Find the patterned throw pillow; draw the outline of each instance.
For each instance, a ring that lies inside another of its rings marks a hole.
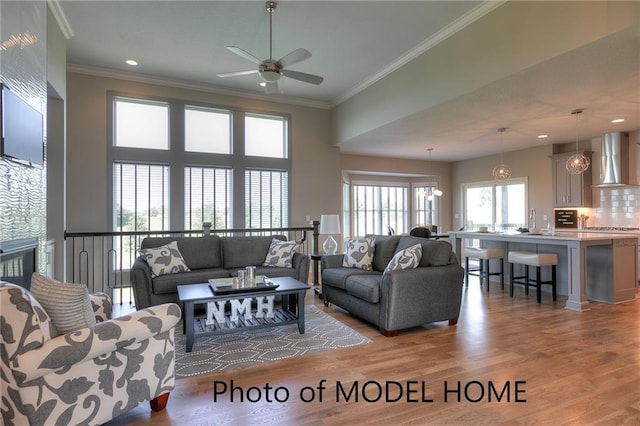
[[[271,242],[270,247],[264,261],[263,266],[283,267],[292,268],[292,262],[293,254],[299,250],[300,243],[293,241],[282,241],[274,238]]]
[[[156,277],[162,275],[190,271],[183,258],[180,252],[176,240],[160,247],[141,249],[140,253],[151,269],[152,277]]]
[[[411,269],[415,268],[419,265],[422,255],[422,248],[421,244],[416,244],[405,249],[397,252],[390,261],[385,269],[384,273],[394,270],[403,269]]]
[[[343,259],[343,267],[352,267],[367,270],[372,270],[372,264],[375,247],[375,237],[365,237],[367,238],[349,239],[346,244],[346,252]]]
[[[59,333],[63,334],[75,331],[82,328],[94,326],[96,322],[87,287],[83,284],[62,283],[37,273],[33,273],[31,281],[30,292],[45,310]]]

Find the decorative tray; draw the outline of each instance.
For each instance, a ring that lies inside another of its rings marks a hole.
[[[265,276],[257,276],[255,285],[246,285],[243,287],[239,287],[234,284],[233,278],[209,279],[209,285],[215,295],[220,295],[266,291],[275,289],[280,285],[270,280]]]

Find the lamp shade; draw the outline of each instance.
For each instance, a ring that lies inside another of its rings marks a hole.
[[[340,233],[340,226],[339,215],[335,214],[331,214],[327,215],[321,215],[320,225],[319,232],[321,234],[336,234]]]

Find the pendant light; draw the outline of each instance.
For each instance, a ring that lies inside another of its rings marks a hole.
[[[576,153],[568,158],[566,164],[566,168],[569,173],[574,174],[581,174],[589,168],[590,164],[590,159],[586,156],[579,152],[578,139],[578,115],[582,113],[583,109],[576,109],[571,112],[572,115],[575,115],[576,126]]]
[[[436,188],[431,190],[431,193],[427,196],[427,200],[432,201],[434,200],[434,196],[438,196],[438,197],[443,195],[443,191],[440,190]],[[432,154],[433,148],[428,148],[429,156],[429,168],[431,171],[432,167]]]
[[[504,164],[503,153],[504,149],[503,144],[503,133],[508,129],[503,127],[496,130],[500,133],[501,157],[500,164],[493,168],[492,174],[495,180],[503,180],[507,179],[511,177],[511,168]]]

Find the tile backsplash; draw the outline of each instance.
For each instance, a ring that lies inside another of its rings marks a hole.
[[[608,226],[631,227],[640,227],[640,187],[627,186],[629,187],[594,189],[593,198],[593,203],[594,207],[587,209],[591,212],[590,217],[589,226]]]

